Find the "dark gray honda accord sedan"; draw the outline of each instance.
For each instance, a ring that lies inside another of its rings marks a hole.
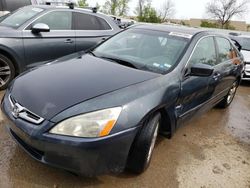
[[[216,105],[226,108],[232,102],[241,78],[243,65],[241,56],[238,50],[229,39],[224,36],[215,33],[184,27],[156,25],[139,25],[130,28],[112,37],[91,51],[73,54],[57,60],[51,64],[41,66],[23,74],[13,81],[6,93],[2,102],[2,109],[8,120],[7,129],[15,141],[33,158],[43,163],[87,176],[93,176],[110,172],[121,172],[126,168],[133,172],[141,173],[148,167],[158,133],[170,138],[178,127],[194,116],[202,113]]]

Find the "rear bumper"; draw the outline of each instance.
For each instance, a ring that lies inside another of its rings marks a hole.
[[[91,139],[62,136],[49,134],[48,132],[36,132],[37,127],[31,128],[35,125],[31,125],[23,120],[15,119],[8,109],[3,101],[2,110],[6,116],[5,119],[7,129],[15,141],[33,158],[45,164],[70,171],[85,176],[95,176],[106,173],[113,172],[118,173],[124,170],[131,145],[138,131],[139,127],[132,128],[122,132],[101,138],[95,138]],[[43,124],[52,124],[48,121],[39,126],[46,126]]]

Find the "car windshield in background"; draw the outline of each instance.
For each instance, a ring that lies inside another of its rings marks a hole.
[[[154,72],[162,74],[166,73],[170,69],[175,65],[182,54],[188,42],[188,38],[176,36],[169,33],[157,31],[136,29],[130,29],[119,34],[113,37],[95,49],[92,53],[97,57],[109,59],[121,64],[140,69]]]
[[[18,10],[1,21],[0,25],[11,27],[13,28],[17,28],[23,24],[27,21],[43,11],[44,11],[44,9],[31,7],[27,7]]]
[[[250,38],[243,38],[241,39],[242,43],[241,41],[242,48],[243,50],[247,50],[250,51]]]

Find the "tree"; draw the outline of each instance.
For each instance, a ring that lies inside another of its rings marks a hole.
[[[208,21],[203,20],[203,22],[202,20],[200,25],[201,27],[212,28],[218,28],[219,27],[217,23],[213,23]]]
[[[82,8],[87,7],[89,6],[87,2],[86,1],[88,0],[78,0],[78,6]]]
[[[166,20],[166,19],[172,17],[175,13],[175,5],[173,1],[171,0],[166,0],[162,6],[162,9],[158,12],[160,12],[159,16],[161,17],[161,22],[167,21]]]
[[[102,10],[104,13],[118,16],[123,16],[127,14],[128,8],[128,4],[130,0],[106,0],[106,1],[103,6],[102,9]]]
[[[142,11],[141,17],[140,15],[138,18],[138,20],[142,22],[156,23],[160,23],[161,22],[161,18],[157,15],[157,12],[155,8],[151,7],[150,3],[149,5],[148,5],[145,7],[144,8]]]
[[[213,0],[213,1],[207,4],[206,10],[208,14],[218,21],[221,27],[221,28],[225,28],[225,26],[229,23],[233,16],[238,16],[244,14],[247,10],[247,6],[248,0],[242,0],[241,2],[237,2],[240,0]]]
[[[147,5],[148,6],[150,3],[151,5],[151,0],[138,0],[138,5],[135,12],[138,17],[138,18],[142,17],[143,11]]]

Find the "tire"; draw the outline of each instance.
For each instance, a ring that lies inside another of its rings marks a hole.
[[[150,163],[152,155],[159,129],[161,117],[160,113],[158,113],[147,120],[139,134],[137,136],[133,144],[128,158],[127,167],[128,170],[134,173],[140,174],[146,170]]]
[[[3,90],[7,88],[10,82],[14,79],[15,75],[15,68],[11,60],[5,56],[1,54],[0,55],[0,90]]]
[[[227,108],[232,102],[236,93],[238,86],[238,81],[235,81],[232,86],[229,90],[228,93],[224,98],[217,106],[220,108]]]

